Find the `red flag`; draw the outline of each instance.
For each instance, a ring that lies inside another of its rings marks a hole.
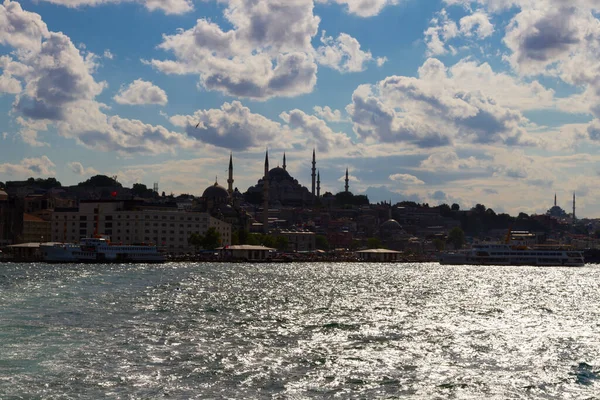
[[[114,190],[111,194],[112,197],[116,197],[117,196],[117,192],[115,191]]]

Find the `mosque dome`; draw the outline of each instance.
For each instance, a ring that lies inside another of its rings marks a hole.
[[[269,180],[271,181],[275,181],[280,182],[286,180],[293,180],[293,179],[288,172],[284,169],[280,167],[272,168],[269,172]]]
[[[389,219],[381,225],[381,229],[383,230],[390,231],[398,231],[402,230],[402,226],[395,220],[393,219]]]
[[[221,186],[216,182],[215,181],[214,185],[207,187],[203,193],[203,197],[207,199],[227,199],[229,196],[227,190],[222,186]]]

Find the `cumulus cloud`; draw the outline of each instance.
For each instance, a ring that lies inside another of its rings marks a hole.
[[[159,48],[172,54],[175,59],[145,61],[166,74],[198,74],[201,86],[209,90],[215,90],[233,96],[264,100],[274,97],[290,97],[311,92],[316,83],[317,61],[343,72],[363,71],[365,63],[373,60],[371,53],[361,49],[357,40],[346,34],[340,34],[337,39],[323,37],[324,45],[317,49],[313,48],[312,41],[318,30],[320,18],[313,14],[313,0],[272,0],[268,1],[228,0],[224,16],[233,29],[224,30],[217,24],[205,19],[198,19],[195,26],[187,30],[181,30],[171,35],[164,35]],[[382,58],[375,60],[379,65],[386,61]]]
[[[103,56],[104,58],[112,60],[115,57],[109,49],[106,49],[103,54]]]
[[[413,185],[423,185],[426,183],[425,182],[412,175],[408,174],[393,174],[389,176],[390,180],[404,184]]]
[[[115,101],[120,104],[135,105],[140,105],[153,104],[166,105],[168,100],[166,92],[162,89],[151,82],[145,81],[142,79],[136,79],[126,87],[122,87],[114,98]]]
[[[314,106],[313,109],[316,115],[321,118],[327,121],[334,122],[339,122],[343,121],[342,113],[340,110],[336,110],[332,109],[328,106],[323,107],[319,106]]]
[[[22,10],[18,3],[7,1],[0,8],[0,43],[15,47],[15,61],[9,56],[0,56],[0,66],[3,70],[3,76],[9,76],[20,81],[22,90],[16,96],[13,105],[17,123],[22,127],[19,133],[23,141],[34,146],[44,146],[49,144],[38,137],[39,132],[46,131],[52,123],[61,136],[74,139],[82,145],[99,150],[127,153],[149,153],[172,152],[178,148],[192,148],[198,143],[184,135],[172,132],[163,127],[145,124],[140,121],[121,118],[117,116],[108,116],[103,111],[108,107],[96,101],[96,97],[105,89],[107,83],[95,81],[93,74],[97,66],[97,57],[89,52],[84,55],[64,33],[49,32],[39,15]],[[11,90],[17,90],[16,85],[12,82]]]
[[[397,0],[316,0],[316,2],[321,3],[336,3],[340,5],[344,5],[349,13],[357,15],[361,17],[371,17],[377,15],[382,11],[385,6],[390,5],[395,5],[400,2]]]
[[[443,55],[449,53],[455,54],[458,51],[452,46],[446,44],[452,39],[460,37],[469,38],[484,39],[490,36],[494,33],[494,27],[486,13],[479,11],[475,12],[460,19],[458,24],[450,18],[446,10],[442,9],[430,22],[430,27],[424,32],[428,55],[431,56]]]
[[[451,171],[473,169],[482,167],[482,162],[471,156],[465,159],[461,159],[454,151],[444,151],[440,152],[437,152],[430,155],[426,159],[421,162],[420,167],[425,170],[436,171]]]
[[[90,176],[99,174],[99,172],[95,169],[91,167],[86,168],[79,162],[69,162],[68,164],[67,162],[67,167],[74,173],[81,176],[86,176],[90,175]]]
[[[22,178],[33,176],[51,176],[55,175],[54,169],[55,165],[46,155],[38,158],[24,158],[19,164],[4,163],[0,164],[0,173],[5,174],[11,177]]]
[[[225,103],[218,109],[198,110],[192,115],[175,115],[170,118],[170,122],[176,126],[183,127],[189,136],[196,138],[200,141],[216,146],[237,150],[244,150],[255,147],[264,147],[264,143],[272,143],[276,140],[285,140],[286,131],[280,124],[261,115],[253,113],[239,101],[234,101],[230,103]]]
[[[352,120],[355,132],[366,141],[370,139],[385,142],[407,142],[419,147],[437,147],[450,144],[457,140],[468,143],[496,143],[529,145],[534,144],[526,137],[523,126],[527,121],[520,112],[500,105],[491,97],[477,90],[469,90],[453,80],[446,67],[438,59],[428,59],[420,69],[418,78],[399,76],[389,76],[375,85],[360,85],[353,94],[352,102],[346,109]]]
[[[361,50],[359,41],[345,33],[341,33],[337,39],[325,36],[325,31],[322,31],[321,41],[324,45],[317,48],[317,61],[321,64],[332,68],[342,72],[358,72],[362,71],[366,68],[366,64],[374,60],[372,54]],[[378,59],[376,61],[379,67],[386,61]]]
[[[183,14],[193,10],[193,2],[190,0],[41,0],[47,2],[72,8],[76,8],[90,6],[95,6],[114,3],[127,2],[134,2],[142,4],[150,11],[159,10],[163,11],[166,14]]]
[[[335,132],[327,126],[326,122],[314,116],[309,115],[298,109],[282,113],[280,116],[288,125],[291,129],[295,130],[302,136],[311,138],[307,142],[307,147],[316,144],[317,149],[321,152],[328,152],[332,149],[342,150],[352,147],[352,141],[343,133]]]

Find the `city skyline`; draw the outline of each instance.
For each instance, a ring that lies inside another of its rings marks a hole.
[[[458,203],[465,209],[480,203],[499,212],[545,214],[556,191],[560,207],[570,212],[573,192],[577,197],[577,217],[600,217],[598,174],[600,128],[596,71],[600,66],[600,6],[589,0],[577,0],[565,7],[557,0],[447,0],[424,2],[413,0],[256,0],[155,1],[40,0],[3,3],[0,7],[0,149],[0,181],[53,176],[68,186],[98,174],[116,176],[126,187],[138,182],[150,187],[158,181],[161,191],[199,195],[218,175],[220,184],[226,187],[229,158],[233,152],[235,186],[243,193],[262,177],[265,147],[269,148],[271,167],[278,166],[285,152],[288,172],[305,187],[311,188],[311,155],[314,147],[322,193],[344,191],[346,167],[352,193],[368,195],[371,202],[409,200],[433,205]]]

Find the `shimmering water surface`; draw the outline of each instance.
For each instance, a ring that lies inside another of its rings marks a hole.
[[[600,398],[600,267],[566,268],[442,266],[435,264],[240,264],[180,263],[159,265],[82,265],[0,264],[0,398],[263,398],[286,399],[319,398],[538,398]]]

